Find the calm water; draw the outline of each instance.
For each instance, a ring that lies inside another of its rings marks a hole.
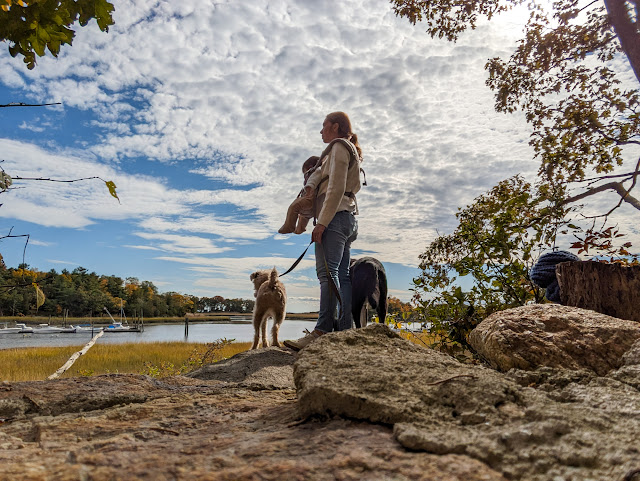
[[[238,342],[252,342],[254,333],[252,323],[243,324],[233,323],[224,324],[196,323],[190,323],[188,337],[185,338],[184,324],[168,325],[157,325],[145,326],[144,332],[138,332],[106,333],[98,339],[97,343],[101,344],[114,343],[144,343],[174,341],[181,341],[193,343],[209,343],[221,338],[233,339]],[[0,349],[46,346],[56,347],[74,345],[83,345],[91,340],[91,331],[68,334],[8,334],[0,335]],[[313,330],[316,321],[285,320],[280,329],[279,340],[296,339],[302,336],[304,329]],[[268,329],[270,330],[272,322],[269,322]]]

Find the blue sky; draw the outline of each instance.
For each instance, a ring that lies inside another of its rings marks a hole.
[[[25,262],[41,270],[83,267],[98,273],[151,281],[162,291],[176,291],[200,296],[253,297],[249,274],[256,269],[276,266],[282,273],[309,243],[309,235],[277,235],[288,205],[301,187],[301,162],[324,149],[319,133],[325,114],[341,109],[349,114],[363,148],[368,185],[359,194],[359,238],[353,245],[353,256],[373,255],[385,263],[392,295],[408,302],[412,278],[418,275],[418,257],[432,239],[455,228],[455,212],[501,180],[519,172],[532,180],[538,167],[528,143],[529,130],[521,115],[495,114],[492,94],[485,85],[485,60],[495,56],[508,56],[521,32],[526,13],[523,9],[481,25],[454,44],[429,37],[420,26],[395,17],[389,2],[381,0],[323,1],[115,1],[115,24],[106,35],[93,24],[78,30],[72,47],[63,48],[60,58],[39,58],[36,70],[28,71],[20,59],[10,58],[6,46],[0,45],[0,102],[63,102],[61,107],[0,109],[0,164],[9,175],[63,179],[97,176],[117,183],[120,205],[98,179],[74,183],[20,182],[0,196],[0,233],[31,234]],[[312,253],[285,279],[291,312],[317,310],[319,292]],[[22,262],[23,242],[19,239],[0,240],[0,251],[10,267]],[[623,222],[633,214],[621,212]]]

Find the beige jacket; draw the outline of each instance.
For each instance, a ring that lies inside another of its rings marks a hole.
[[[315,171],[308,179],[306,185],[315,190],[318,186],[317,198],[320,205],[316,223],[326,226],[330,223],[336,213],[345,210],[358,214],[355,197],[346,196],[344,192],[351,192],[355,194],[359,191],[361,186],[359,173],[360,169],[360,162],[355,162],[349,167],[351,157],[348,148],[337,141],[332,147],[330,152],[322,160],[322,166]]]

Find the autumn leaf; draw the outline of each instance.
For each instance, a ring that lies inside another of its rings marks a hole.
[[[35,288],[36,294],[36,310],[44,304],[45,300],[45,296],[41,289],[39,287],[37,283],[32,283],[33,287]]]
[[[106,185],[111,195],[118,200],[119,204],[120,202],[119,198],[117,195],[116,190],[116,186],[114,182],[112,181],[105,181],[105,185]]]

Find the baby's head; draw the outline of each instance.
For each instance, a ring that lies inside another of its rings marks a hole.
[[[316,165],[320,158],[317,156],[311,156],[303,163],[302,168],[302,172],[305,173]]]

